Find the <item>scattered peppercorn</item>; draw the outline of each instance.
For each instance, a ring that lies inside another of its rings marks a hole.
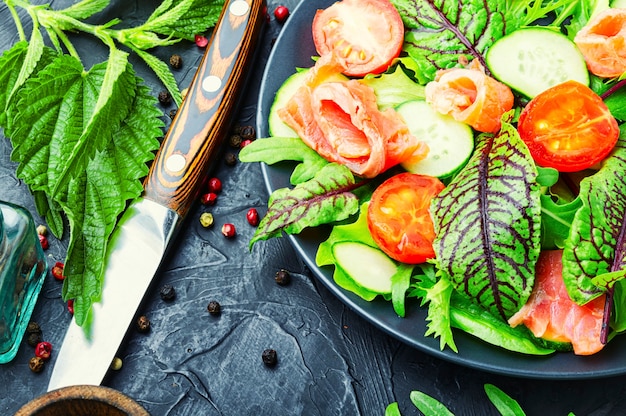
[[[286,270],[284,269],[280,269],[282,270],[277,271],[275,275],[275,279],[276,283],[282,286],[288,285],[290,283],[291,279],[290,273]]]
[[[166,284],[161,287],[160,292],[160,296],[162,300],[166,301],[170,301],[174,299],[176,295],[175,289],[172,285]]]
[[[242,137],[238,134],[234,134],[230,136],[229,141],[230,146],[236,148],[240,148],[243,140]]]
[[[114,358],[111,363],[110,368],[111,370],[116,371],[120,370],[122,367],[123,366],[123,362],[121,358],[119,357],[114,357]]]
[[[42,235],[46,236],[48,231],[47,227],[44,225],[38,225],[36,229],[38,235]]]
[[[164,90],[159,92],[158,97],[159,102],[164,105],[168,105],[171,103],[172,99],[171,95],[168,91]]]
[[[36,347],[42,340],[42,333],[40,332],[32,332],[27,335],[27,343],[32,347]]]
[[[188,88],[185,88],[181,90],[181,95],[183,99],[185,98],[188,92]]]
[[[177,113],[177,109],[173,109],[169,111],[169,116],[171,119],[175,119],[173,118],[175,117]]]
[[[262,356],[263,363],[267,366],[272,367],[276,365],[277,363],[277,352],[273,349],[267,349],[263,351]]]
[[[211,177],[208,181],[207,185],[209,192],[216,193],[216,194],[221,192],[222,188],[222,184],[219,178],[215,177]]]
[[[254,140],[256,135],[255,130],[253,126],[247,125],[249,126],[242,126],[240,132],[241,133],[239,133],[243,140]]]
[[[67,301],[67,308],[69,312],[73,315],[74,313],[74,301],[75,300],[71,299]]]
[[[237,157],[234,153],[230,152],[227,152],[225,155],[225,161],[226,165],[231,166],[233,166],[237,164]]]
[[[138,318],[136,323],[137,329],[140,332],[144,333],[149,332],[151,325],[151,323],[149,319],[144,315],[143,315]]]
[[[199,35],[195,35],[195,42],[197,46],[203,48],[207,46],[208,44],[208,40],[205,36]]]
[[[38,234],[38,237],[41,245],[44,250],[46,250],[49,248],[49,244],[48,240],[46,236],[41,234]]]
[[[171,66],[175,69],[180,69],[182,65],[183,61],[181,56],[177,54],[173,54],[170,58],[170,60],[169,61]]]
[[[259,223],[259,216],[258,212],[255,208],[250,208],[247,212],[246,214],[246,218],[249,224],[252,226],[256,227]]]
[[[45,363],[43,359],[40,357],[35,356],[31,358],[29,362],[29,366],[30,370],[36,373],[38,373],[42,371],[44,367]]]
[[[209,192],[201,196],[201,203],[205,205],[214,205],[216,202],[218,197],[216,193],[212,192]]]
[[[202,213],[200,217],[200,221],[201,225],[205,228],[211,227],[213,225],[214,221],[213,215],[210,213],[204,212],[206,213]]]
[[[248,140],[243,140],[241,143],[240,147],[243,148],[248,145],[252,143],[254,141],[250,139],[246,139]]]
[[[43,360],[47,360],[50,358],[52,351],[52,347],[51,343],[44,341],[40,342],[39,342],[35,348],[35,355],[38,357],[42,358]]]
[[[289,10],[286,6],[280,5],[276,7],[274,11],[274,15],[276,19],[279,23],[284,23],[288,17],[289,15]]]
[[[64,264],[61,262],[56,262],[54,266],[53,266],[51,270],[52,276],[56,279],[61,281],[65,279],[64,272]]]
[[[33,333],[37,333],[41,334],[42,332],[40,325],[36,322],[34,321],[30,321],[32,322],[29,322],[26,329],[26,333],[28,334]]]
[[[235,237],[236,233],[236,229],[233,223],[224,223],[222,227],[221,231],[225,238],[231,238]]]
[[[221,307],[220,303],[214,300],[213,300],[208,303],[207,309],[210,314],[216,316],[220,314],[221,312]]]

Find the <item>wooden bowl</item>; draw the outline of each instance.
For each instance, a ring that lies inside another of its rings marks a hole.
[[[150,416],[148,412],[135,401],[118,391],[107,387],[83,385],[66,387],[51,391],[29,402],[18,411],[14,416],[65,416],[69,415],[76,416]]]

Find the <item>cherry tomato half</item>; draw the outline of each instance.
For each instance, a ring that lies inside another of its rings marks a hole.
[[[535,162],[541,166],[554,168],[562,172],[575,172],[591,167],[608,156],[618,140],[619,130],[617,122],[599,96],[586,86],[575,81],[568,81],[542,92],[530,101],[519,116],[518,130],[521,138],[526,143]]]
[[[320,56],[335,51],[339,59],[343,61],[346,76],[363,76],[369,73],[380,73],[387,69],[392,60],[398,56],[402,48],[404,37],[404,27],[400,15],[393,5],[387,0],[343,0],[335,3],[326,9],[317,11],[312,24],[312,31],[315,47]]]
[[[434,226],[429,211],[431,200],[444,189],[443,183],[435,177],[410,173],[401,173],[384,181],[374,192],[368,207],[367,219],[370,232],[377,245],[390,257],[403,263],[418,264],[435,257],[433,242],[435,235]]]

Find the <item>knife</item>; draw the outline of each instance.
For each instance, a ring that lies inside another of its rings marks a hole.
[[[254,55],[266,16],[265,0],[226,0],[219,19],[187,94],[170,127],[144,181],[144,193],[131,203],[120,219],[111,237],[106,261],[101,301],[93,305],[93,317],[88,334],[72,319],[57,357],[47,391],[73,385],[100,385],[170,244],[198,195],[223,140],[231,126],[233,115],[245,83],[245,72],[252,66]]]

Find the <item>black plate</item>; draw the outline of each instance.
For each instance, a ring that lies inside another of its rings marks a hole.
[[[455,353],[448,348],[441,352],[438,340],[424,335],[426,328],[426,311],[414,303],[408,306],[406,318],[400,318],[395,314],[390,303],[382,300],[367,302],[335,285],[332,276],[332,268],[318,268],[314,260],[318,246],[328,235],[329,229],[321,227],[314,229],[309,229],[297,236],[289,236],[292,243],[319,280],[346,305],[376,326],[409,345],[440,358],[462,365],[494,373],[527,378],[558,379],[578,379],[607,377],[626,373],[626,337],[619,337],[613,341],[601,352],[589,357],[576,356],[570,353],[557,353],[547,357],[526,356],[494,347],[460,331],[454,333],[459,353]],[[316,11],[329,6],[337,0],[303,0],[290,16],[274,46],[265,70],[258,103],[257,126],[259,137],[268,137],[267,121],[274,94],[284,81],[298,67],[309,67],[313,65],[311,57],[316,55],[311,36],[311,22]],[[289,186],[290,165],[270,166],[263,165],[263,171],[267,187],[270,192],[276,189]]]

